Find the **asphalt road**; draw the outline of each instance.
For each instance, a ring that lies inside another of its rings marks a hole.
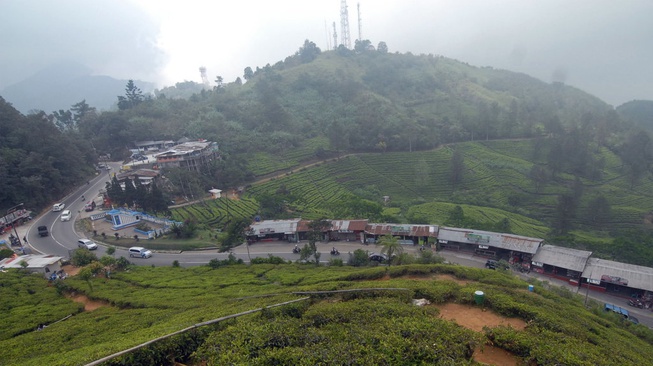
[[[60,221],[60,212],[47,211],[30,222],[29,226],[25,225],[17,228],[19,236],[27,238],[32,251],[69,258],[73,250],[77,249],[77,240],[84,237],[81,233],[76,232],[74,223],[82,214],[85,203],[81,198],[83,194],[87,198],[95,197],[110,179],[109,173],[117,171],[120,167],[119,163],[111,163],[112,171],[103,170],[87,185],[83,185],[67,197],[61,200],[73,214],[72,220],[65,222]],[[150,259],[130,258],[126,249],[116,248],[115,257],[124,256],[137,265],[171,266],[174,261],[178,261],[181,266],[187,267],[207,264],[212,259],[226,260],[230,253],[220,253],[216,250],[207,250],[183,252],[155,252]],[[653,329],[653,312],[647,309],[640,309],[628,306],[626,298],[594,291],[587,293],[585,289],[580,289],[564,282],[532,272],[528,274],[516,273],[525,279],[530,277],[556,285],[568,288],[569,290],[600,302],[611,303],[626,309],[639,319],[640,323]],[[258,242],[251,245],[242,245],[232,250],[233,255],[248,263],[251,258],[273,255],[289,260],[299,260],[299,254],[291,253],[295,243],[279,242]],[[327,243],[317,243],[318,251],[322,253],[320,262],[328,263],[331,258],[340,258],[346,262],[350,253],[357,249],[362,249],[371,253],[380,251],[379,246],[340,241]],[[444,257],[448,262],[470,267],[484,268],[486,259],[462,253],[444,251],[437,253]],[[49,237],[39,237],[37,229],[40,225],[48,226],[50,233]],[[100,257],[106,253],[106,246],[100,245],[95,254]],[[419,249],[414,246],[407,246],[403,248],[409,253],[416,253]],[[335,247],[342,253],[337,256],[330,255],[331,247]],[[300,247],[305,243],[299,243]]]

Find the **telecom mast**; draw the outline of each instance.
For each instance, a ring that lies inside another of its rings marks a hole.
[[[202,66],[199,69],[201,76],[202,82],[207,89],[211,89],[209,80],[206,73],[207,71],[206,67]]]
[[[349,21],[347,5],[346,0],[341,0],[341,31],[342,43],[346,48],[351,49],[350,33],[349,28]]]
[[[333,48],[335,51],[338,47],[337,37],[336,26],[336,22],[333,22]]]
[[[362,38],[362,23],[360,7],[360,3],[357,3],[357,7],[358,23],[358,40],[360,41],[364,40]]]

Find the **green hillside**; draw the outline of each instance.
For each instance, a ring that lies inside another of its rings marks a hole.
[[[77,365],[86,363],[202,322],[308,296],[312,299],[190,330],[105,363],[109,365],[182,363],[211,365],[236,364],[270,365],[277,364],[309,365],[324,362],[336,364],[473,364],[481,349],[499,349],[514,361],[528,364],[605,365],[646,364],[653,356],[653,333],[641,325],[636,326],[602,310],[602,305],[589,301],[589,310],[584,307],[582,296],[534,282],[534,292],[527,291],[527,284],[506,272],[442,265],[419,265],[370,268],[256,264],[218,268],[158,268],[134,267],[125,272],[113,272],[111,278],[93,277],[86,281],[74,276],[53,287],[42,279],[16,271],[2,273],[0,304],[4,311],[4,323],[11,326],[0,329],[0,357],[5,365]],[[482,311],[472,295],[480,289],[484,292],[483,317],[486,327],[470,328],[464,321],[464,312]],[[89,296],[100,306],[87,312],[67,298],[73,294]],[[349,290],[354,292],[309,295],[295,292]],[[453,307],[459,312],[458,320],[447,320],[446,310]],[[412,306],[411,299],[427,299],[432,304],[422,307]],[[40,323],[48,326],[42,330],[35,330]]]

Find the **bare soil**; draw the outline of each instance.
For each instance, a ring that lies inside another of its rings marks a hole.
[[[508,326],[520,331],[526,328],[527,323],[520,319],[504,317],[487,310],[471,306],[453,303],[442,304],[437,306],[440,312],[440,316],[445,319],[451,320],[464,327],[478,332],[482,332],[484,326],[491,327],[504,326]],[[475,361],[491,365],[517,365],[521,362],[519,358],[507,351],[490,345],[486,345],[476,350],[473,357]]]
[[[105,306],[109,306],[107,303],[99,301],[92,300],[87,297],[87,296],[81,294],[77,294],[75,295],[71,295],[67,296],[67,297],[76,302],[84,304],[84,310],[87,311],[92,311]]]

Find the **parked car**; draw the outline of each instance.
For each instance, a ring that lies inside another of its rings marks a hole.
[[[62,222],[70,220],[72,215],[70,210],[64,210],[61,215],[60,218],[60,219]]]
[[[145,248],[141,247],[131,247],[129,250],[129,256],[133,258],[133,257],[144,258],[148,258],[152,256],[152,252],[149,250]]]
[[[83,248],[85,248],[89,250],[96,250],[98,247],[98,245],[92,241],[87,239],[81,239],[79,240],[78,241],[78,247]]]
[[[47,226],[39,226],[38,229],[39,236],[42,237],[48,236],[49,234]]]
[[[377,253],[372,253],[369,255],[369,259],[372,261],[383,262],[387,261],[387,256],[383,254]]]
[[[54,204],[53,207],[52,211],[54,212],[58,212],[63,210],[65,208],[65,204],[63,203],[56,203],[58,204]]]
[[[485,266],[486,268],[491,269],[495,269],[499,267],[499,265],[498,261],[490,259],[486,261]]]

